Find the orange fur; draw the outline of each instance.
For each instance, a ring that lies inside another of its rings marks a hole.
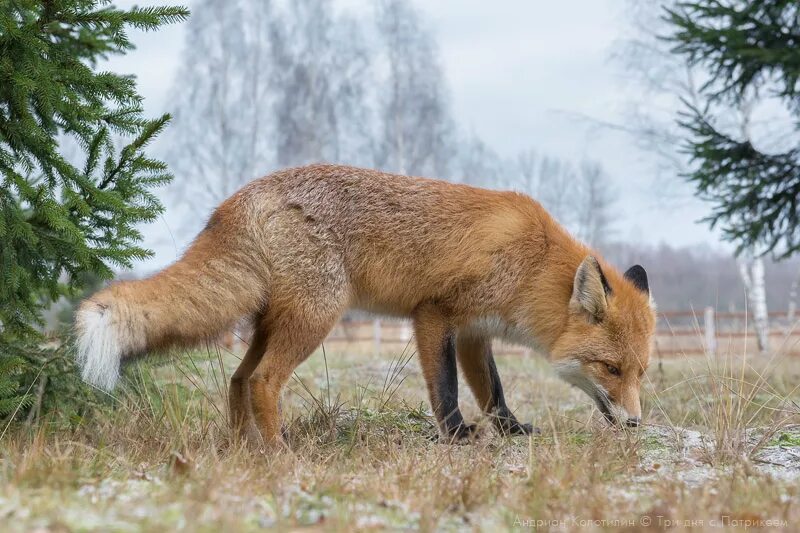
[[[316,165],[280,171],[252,182],[222,204],[180,261],[148,279],[115,283],[83,302],[76,326],[90,364],[98,359],[84,333],[111,328],[109,346],[117,346],[120,358],[213,338],[244,316],[254,317],[254,341],[232,383],[231,407],[236,423],[253,433],[252,421],[267,441],[279,440],[280,428],[278,409],[281,390],[295,368],[314,350],[348,307],[415,318],[420,355],[433,403],[437,401],[436,382],[442,343],[448,332],[458,336],[459,360],[483,408],[490,400],[486,372],[488,358],[470,365],[471,357],[485,357],[489,338],[501,334],[544,350],[556,364],[569,361],[602,387],[630,416],[639,416],[638,398],[639,372],[647,367],[654,318],[648,295],[600,259],[598,265],[611,287],[602,318],[588,319],[586,309],[574,307],[575,274],[588,255],[597,255],[576,241],[535,200],[517,193],[492,191],[435,180],[400,176],[344,166]],[[600,363],[620,366],[623,376],[618,380],[602,373]]]

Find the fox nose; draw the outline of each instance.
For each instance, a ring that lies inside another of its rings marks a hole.
[[[639,426],[641,421],[640,417],[636,416],[638,417],[629,417],[627,420],[626,425],[629,427],[637,427]]]

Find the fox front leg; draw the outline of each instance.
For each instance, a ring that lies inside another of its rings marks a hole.
[[[426,307],[418,310],[414,317],[415,329],[421,366],[428,390],[431,405],[439,427],[440,437],[450,442],[464,441],[473,437],[476,431],[476,424],[466,424],[458,406],[458,383],[454,334],[446,319],[433,307]]]
[[[458,360],[468,384],[481,408],[485,413],[491,417],[495,426],[499,432],[505,435],[526,435],[539,432],[538,428],[534,428],[530,423],[520,423],[506,404],[503,389],[492,352],[490,339],[479,335],[471,335],[467,332],[459,332],[457,346]]]

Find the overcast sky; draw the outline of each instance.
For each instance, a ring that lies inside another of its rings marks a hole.
[[[534,147],[540,152],[576,161],[586,156],[601,162],[612,178],[619,193],[617,236],[625,240],[678,245],[705,243],[721,247],[716,236],[697,220],[708,213],[709,206],[691,197],[691,189],[676,178],[655,180],[652,155],[638,151],[627,134],[598,126],[599,122],[622,123],[633,90],[622,68],[610,58],[617,44],[627,33],[625,0],[562,0],[558,2],[522,0],[487,2],[480,0],[416,1],[436,34],[450,94],[453,114],[458,124],[477,134],[502,155],[511,156],[520,149]],[[127,56],[110,60],[110,69],[136,75],[150,115],[170,110],[167,95],[183,48],[185,25],[176,25],[153,34],[133,34],[138,49]],[[181,242],[167,250],[155,242],[164,235],[166,222],[162,221],[147,229],[147,245],[157,249],[157,264],[174,259]],[[341,7],[368,17],[371,12],[369,0],[339,0]],[[145,2],[117,1],[122,7]],[[669,190],[669,200],[662,197]]]

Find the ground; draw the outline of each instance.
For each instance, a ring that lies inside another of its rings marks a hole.
[[[418,365],[410,350],[385,358],[319,351],[300,368],[283,401],[289,451],[265,451],[232,444],[224,406],[225,384],[238,356],[208,350],[130,365],[112,400],[69,428],[43,424],[36,428],[12,427],[0,441],[0,523],[4,530],[190,531],[257,530],[264,528],[330,530],[375,529],[510,530],[661,530],[666,528],[716,530],[723,526],[787,531],[800,529],[800,393],[800,360],[780,356],[654,359],[643,392],[645,427],[624,431],[607,427],[584,394],[557,380],[545,359],[535,356],[508,355],[497,359],[510,405],[520,418],[541,427],[541,435],[531,438],[497,436],[487,424],[479,441],[465,446],[438,443]],[[466,419],[481,419],[468,389],[461,387],[460,400]]]

